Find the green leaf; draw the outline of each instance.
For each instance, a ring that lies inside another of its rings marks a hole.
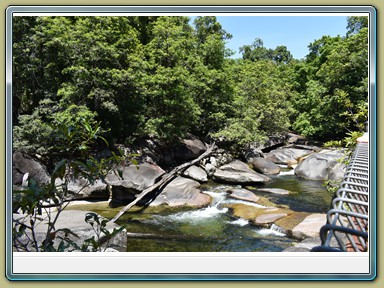
[[[63,179],[65,175],[66,169],[67,161],[68,160],[64,159],[57,163],[52,173],[52,178],[55,179],[59,177],[61,179]]]

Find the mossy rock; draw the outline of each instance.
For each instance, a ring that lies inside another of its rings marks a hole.
[[[280,206],[272,202],[267,198],[262,196],[257,195],[259,198],[257,202],[256,203],[263,206],[268,207],[280,207]]]
[[[284,213],[288,215],[289,215],[295,212],[294,211],[287,209],[283,209],[275,207],[261,207],[259,208],[254,206],[243,204],[229,204],[225,206],[232,210],[231,211],[233,216],[238,218],[242,218],[250,221],[253,222],[258,216],[268,214]]]
[[[300,223],[308,216],[312,213],[304,212],[294,212],[289,215],[288,216],[278,220],[274,223],[278,226],[281,227],[290,233],[291,233],[292,229],[298,225]]]

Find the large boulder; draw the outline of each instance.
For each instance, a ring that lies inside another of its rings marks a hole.
[[[165,172],[164,170],[155,164],[143,163],[136,165],[131,165],[120,168],[120,172],[116,171],[109,173],[106,178],[106,182],[111,186],[112,192],[112,199],[115,203],[120,202],[124,203],[133,201],[136,197],[136,193],[137,195],[147,188],[155,184],[157,181]],[[119,174],[121,174],[121,178]]]
[[[79,178],[77,179],[71,180],[68,184],[66,188],[68,196],[67,195],[68,200],[92,199],[96,199],[100,200],[104,199],[108,199],[110,195],[106,184],[100,180],[96,180],[95,182],[91,183],[87,180],[83,178]],[[56,185],[60,184],[61,180],[57,178]]]
[[[197,166],[193,165],[194,166],[191,166],[182,173],[182,175],[188,178],[195,180],[199,182],[207,182],[208,180],[206,171],[201,168]]]
[[[286,144],[287,136],[286,134],[282,134],[278,135],[270,135],[267,139],[263,141],[250,143],[247,148],[243,151],[243,155],[247,162],[251,162],[253,158],[262,157],[263,157],[264,153],[277,148],[278,147],[284,146]]]
[[[224,171],[241,172],[252,172],[252,171],[247,164],[239,160],[235,160],[227,164],[220,166],[219,169]]]
[[[185,139],[182,139],[179,143],[174,146],[173,150],[175,158],[178,162],[182,162],[191,160],[196,158],[202,154],[206,151],[206,145],[200,140],[194,136],[189,134],[189,138]]]
[[[140,155],[138,159],[142,162],[155,163],[163,167],[173,166],[179,163],[185,162],[196,158],[206,151],[206,146],[203,142],[193,135],[189,134],[185,139],[181,139],[174,144],[175,145],[170,146],[160,140],[153,137],[148,136],[144,138],[140,138],[135,141],[130,149],[132,153],[135,153]]]
[[[280,167],[276,164],[269,160],[261,157],[257,157],[252,159],[251,163],[255,171],[264,174],[279,174],[280,172]]]
[[[329,180],[333,182],[341,182],[343,179],[346,172],[346,166],[344,163],[340,162],[333,166],[329,173],[328,177],[328,181]]]
[[[277,149],[265,154],[265,158],[270,161],[277,164],[292,165],[296,164],[298,163],[298,159],[302,157],[312,153],[314,151],[305,149],[287,148],[280,148],[282,149]]]
[[[206,206],[210,204],[212,200],[210,196],[201,192],[200,188],[200,183],[194,180],[181,177],[177,177],[166,186],[163,190],[150,205],[152,206],[163,205],[167,205],[173,207],[183,206],[202,207]]]
[[[305,141],[305,137],[304,136],[292,133],[287,133],[287,143],[290,144],[295,144],[299,143],[301,144]]]
[[[84,243],[86,239],[93,237],[98,238],[92,226],[85,222],[85,217],[88,212],[87,211],[67,210],[63,210],[59,216],[55,226],[56,231],[65,228],[69,229],[79,237],[69,235],[68,238],[75,243],[80,246]],[[102,232],[100,242],[103,251],[108,247],[121,252],[126,252],[127,238],[126,231],[122,230],[111,239],[107,241],[108,240]],[[42,222],[35,226],[35,236],[38,244],[40,245],[45,240],[47,228],[47,221],[38,220]],[[54,247],[58,247],[60,241],[59,237],[64,237],[64,232],[55,232]],[[121,228],[120,226],[114,223],[107,223],[105,228],[111,233],[115,229]],[[19,214],[14,214],[13,217],[21,221],[25,215]],[[25,244],[28,240],[26,235],[18,240]],[[57,215],[54,211],[51,215],[52,220]],[[26,232],[31,237],[30,233],[27,229]]]
[[[247,164],[238,160],[236,160],[228,164],[224,165],[217,169],[213,175],[213,179],[219,182],[229,183],[236,184],[248,184],[252,185],[253,184],[264,183],[272,180],[268,177],[258,173],[249,168]]]
[[[173,154],[171,153],[171,149],[166,149],[164,144],[160,140],[149,137],[139,138],[135,140],[131,148],[133,153],[141,155],[139,159],[143,162],[155,163],[167,165],[171,164],[173,160]]]
[[[21,152],[15,152],[13,155],[13,185],[21,185],[24,179],[27,185],[27,180],[30,179],[36,180],[35,181],[40,184],[45,184],[50,182],[50,177],[47,171],[45,166],[38,161],[27,155]]]
[[[326,224],[327,219],[326,218],[326,214],[314,214],[307,216],[304,220],[292,229],[292,236],[299,239],[302,239],[314,237],[318,237],[321,227]]]
[[[335,166],[339,163],[339,160],[345,156],[341,150],[324,150],[320,152],[312,154],[306,158],[296,166],[294,172],[297,177],[299,177],[311,180],[319,180],[324,181],[329,179],[331,173],[331,178],[335,179],[336,177],[332,175],[336,173],[331,171],[335,168],[334,172],[339,166]]]

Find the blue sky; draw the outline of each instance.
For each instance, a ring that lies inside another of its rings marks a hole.
[[[217,16],[217,19],[225,30],[232,34],[233,38],[228,40],[227,47],[238,53],[232,57],[237,58],[242,57],[239,53],[239,47],[252,44],[255,38],[263,39],[264,47],[273,49],[280,45],[286,46],[295,59],[303,59],[308,53],[308,45],[315,40],[320,39],[323,35],[336,36],[345,36],[346,32],[347,20],[347,16]]]

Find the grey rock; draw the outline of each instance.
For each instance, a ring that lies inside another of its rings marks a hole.
[[[276,147],[284,146],[288,138],[286,134],[283,133],[279,135],[271,135],[264,141],[250,143],[249,147],[245,152],[244,154],[246,157],[247,153],[250,157],[253,153],[255,157],[262,157],[263,153],[262,150],[270,150]]]
[[[216,171],[216,167],[211,164],[212,163],[207,163],[204,168],[206,172],[209,177],[212,177],[215,171]]]
[[[41,184],[45,184],[50,182],[50,177],[47,171],[45,166],[38,161],[27,155],[21,152],[15,152],[13,155],[13,184],[17,184],[21,185],[24,176],[27,172],[29,179],[34,179],[37,183]]]
[[[220,166],[220,170],[227,171],[248,172],[252,172],[252,171],[247,164],[241,161],[237,160],[236,160],[222,166]]]
[[[252,165],[254,170],[260,173],[265,174],[277,174],[281,171],[280,167],[271,161],[267,159],[259,157],[255,158],[253,158],[251,162]]]
[[[243,152],[244,158],[245,158],[247,162],[253,162],[251,161],[255,158],[260,158],[264,157],[264,154],[261,149],[255,148],[250,148]]]
[[[71,235],[67,236],[80,247],[83,244],[85,240],[90,238],[96,235],[90,224],[85,222],[85,218],[87,211],[68,210],[64,210],[59,216],[55,226],[56,231],[65,228],[69,229],[78,236],[78,238]],[[120,252],[126,252],[127,238],[126,232],[124,229],[117,234],[107,243],[105,235],[101,233],[101,241],[103,249],[112,248]],[[35,233],[38,244],[40,244],[45,240],[47,227],[47,222],[46,220],[36,224]],[[106,228],[110,233],[115,229],[120,228],[120,226],[114,223],[107,223]],[[54,247],[57,247],[60,241],[59,236],[64,237],[64,232],[57,232],[54,240]],[[24,215],[20,214],[14,214],[13,217],[21,221]],[[26,244],[27,239],[26,237],[21,237],[19,240]],[[52,219],[57,215],[54,211],[52,214]]]
[[[206,147],[204,143],[193,135],[189,135],[189,139],[182,139],[173,149],[175,157],[177,161],[186,161],[191,160],[196,158],[202,154],[206,151]]]
[[[94,199],[108,199],[110,195],[107,188],[107,184],[102,182],[101,180],[97,180],[93,183],[91,183],[87,180],[83,178],[78,178],[80,179],[75,179],[70,181],[67,186],[67,193],[68,191],[67,200]],[[62,180],[58,179],[57,178],[55,184],[58,185],[62,184]]]
[[[302,157],[312,153],[312,152],[313,151],[304,149],[286,148],[280,148],[282,149],[277,149],[265,154],[265,158],[277,164],[285,164],[285,165],[298,163],[298,159]]]
[[[126,166],[121,168],[122,178],[118,177],[119,173],[116,171],[107,175],[106,180],[107,184],[111,185],[112,191],[112,199],[115,201],[129,202],[135,199],[135,195],[141,193],[142,191],[156,183],[157,179],[158,179],[166,172],[158,166],[154,164],[142,163],[137,166],[133,165]]]
[[[217,181],[226,183],[245,184],[249,184],[264,183],[272,180],[268,177],[258,173],[249,168],[248,164],[238,160],[236,160],[222,166],[218,169],[217,169],[213,175],[213,179]]]
[[[215,167],[219,167],[223,165],[227,164],[233,161],[233,157],[232,155],[228,153],[223,150],[221,152],[219,149],[215,155],[216,161],[214,164]]]
[[[213,179],[219,182],[229,183],[236,184],[250,184],[264,183],[270,181],[270,178],[252,171],[251,172],[235,171],[217,169],[213,175]]]
[[[340,182],[343,180],[346,170],[346,165],[343,163],[338,163],[332,167],[330,171],[328,176],[328,180],[330,180],[334,182]]]
[[[218,162],[216,158],[212,156],[209,158],[209,160],[210,164],[214,166],[215,167],[219,166],[218,165]]]
[[[181,177],[177,177],[167,185],[164,189],[156,198],[150,205],[152,206],[163,205],[167,205],[173,207],[183,206],[202,207],[210,204],[212,200],[210,196],[201,192],[200,188],[200,183],[191,179]]]
[[[230,195],[231,198],[240,199],[238,200],[243,200],[256,203],[256,202],[261,198],[257,196],[252,192],[246,189],[240,188],[234,188],[227,191]]]
[[[304,219],[304,220],[292,229],[292,236],[299,239],[311,238],[315,237],[319,237],[319,233],[322,226],[326,224],[326,214],[312,214],[308,216]]]
[[[201,168],[197,166],[193,165],[194,166],[191,166],[182,173],[183,176],[190,178],[199,182],[207,182],[208,180],[206,171]]]
[[[254,221],[255,224],[268,224],[273,223],[278,220],[287,216],[287,214],[285,213],[278,213],[274,214],[270,213],[272,214],[264,214],[257,217],[256,218]]]
[[[293,144],[295,143],[299,143],[305,141],[305,137],[297,134],[292,133],[288,133],[287,136],[287,143]]]
[[[337,165],[339,160],[343,157],[343,153],[339,150],[334,151],[330,150],[323,150],[323,151],[311,155],[306,158],[296,166],[294,172],[297,177],[313,180],[320,180],[324,181],[329,179],[330,171]],[[333,173],[337,173],[336,172],[338,168],[337,167]]]

